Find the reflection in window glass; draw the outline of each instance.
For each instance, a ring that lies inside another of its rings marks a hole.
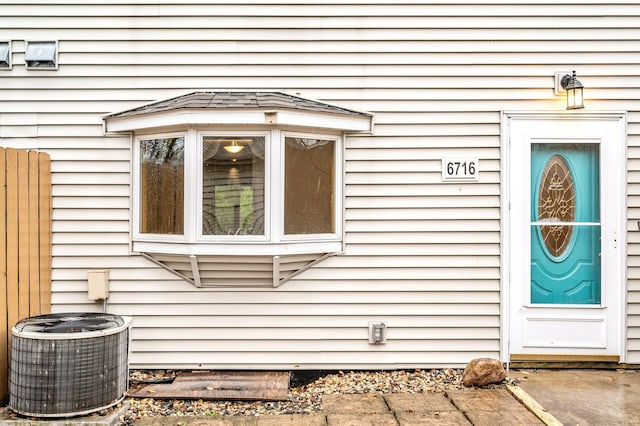
[[[335,141],[307,138],[301,138],[285,137],[285,204],[284,221],[285,235],[303,234],[335,233],[334,213],[335,161]]]
[[[140,156],[141,166],[140,181],[141,195],[140,218],[140,232],[154,234],[184,234],[184,137],[179,137],[142,140],[140,142]]]
[[[202,141],[203,156],[202,231],[203,235],[264,235],[265,175],[264,161],[265,157],[265,137],[205,136]]]

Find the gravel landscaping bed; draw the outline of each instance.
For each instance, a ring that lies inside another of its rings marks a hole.
[[[151,398],[128,398],[130,407],[122,419],[124,425],[132,425],[136,419],[152,416],[209,416],[230,415],[253,416],[287,414],[303,414],[316,413],[322,410],[322,395],[334,394],[389,393],[421,393],[463,389],[462,380],[462,370],[454,369],[443,369],[423,370],[418,369],[375,372],[370,371],[334,372],[293,372],[287,401],[260,401],[256,402],[234,401],[170,400],[158,400]],[[168,371],[135,371],[131,373],[132,387],[143,383],[157,383],[169,378],[175,373]]]

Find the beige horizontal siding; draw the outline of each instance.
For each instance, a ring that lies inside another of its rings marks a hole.
[[[372,88],[357,95],[360,90],[348,88],[342,89],[338,87],[327,89],[305,88],[304,95],[311,98],[329,99],[333,102],[346,99],[355,98],[374,101],[397,100],[454,100],[461,101],[491,98],[495,100],[506,100],[549,99],[549,88],[532,89],[523,94],[523,89],[511,88],[496,90],[491,89],[457,90],[436,88],[432,89],[414,88]],[[41,101],[92,101],[98,95],[108,101],[124,101],[128,99],[136,99],[138,103],[155,99],[144,98],[149,95],[149,89],[124,89],[120,91],[108,90],[103,89],[99,90],[53,89],[41,92],[35,91],[22,94],[17,90],[7,90],[3,95],[4,102]],[[625,99],[632,100],[637,99],[640,94],[640,88],[634,88],[600,89],[594,88],[590,94],[597,100],[608,94],[616,99]],[[248,87],[244,84],[230,87],[257,90],[263,87],[253,80]],[[167,97],[178,96],[186,92],[182,90],[161,91]],[[281,85],[286,82],[282,80],[275,84]],[[91,129],[97,132],[99,127],[95,126]],[[433,126],[438,130],[442,126]],[[433,136],[440,136],[437,132]],[[98,136],[96,133],[89,136]],[[551,79],[549,85],[553,84]]]
[[[426,64],[441,65],[450,64],[455,65],[466,64],[495,65],[503,62],[507,65],[516,65],[527,59],[533,63],[549,64],[570,62],[575,64],[612,63],[612,61],[627,61],[631,64],[637,64],[638,60],[633,51],[596,52],[554,52],[550,53],[534,52],[528,54],[508,52],[487,52],[486,57],[469,56],[471,52],[401,53],[390,52],[360,53],[347,52],[333,53],[314,52],[296,54],[295,65],[311,65],[319,63],[333,65],[353,65],[356,57],[359,63],[366,65],[376,65],[382,63],[396,63],[404,65],[419,65]],[[215,63],[223,63],[245,65],[243,76],[249,71],[257,72],[251,65],[264,63],[273,66],[288,64],[281,52],[259,53],[239,53],[201,53],[194,57],[194,66]],[[168,58],[161,53],[144,53],[126,56],[113,53],[105,53],[100,56],[105,65],[167,65],[172,66],[181,65],[195,54],[175,52]],[[414,76],[410,78],[396,81],[395,86],[425,87],[430,83],[435,87],[450,87],[455,78]],[[95,55],[84,54],[60,54],[60,60],[67,65],[87,65]],[[496,77],[480,77],[478,81],[478,88],[487,87],[502,87]],[[361,78],[360,76],[343,76],[339,74],[328,78],[344,85]],[[375,74],[368,77],[367,81],[373,87],[380,86],[385,82],[384,78],[376,78]],[[517,87],[518,81],[523,82],[526,78],[517,76],[507,83],[507,87]],[[246,81],[238,76],[224,76],[222,69],[218,68],[221,77],[230,78],[229,82]],[[281,75],[274,75],[270,78],[281,80],[284,77],[291,78],[292,71],[286,71]],[[532,79],[533,86],[542,88],[544,79],[541,77]],[[309,76],[307,71],[307,84],[312,85],[318,81],[317,75]],[[600,82],[616,82],[615,78],[599,77]],[[95,79],[87,79],[86,82],[93,83],[91,87],[99,87]],[[157,85],[159,81],[152,79],[145,83],[151,86]],[[468,81],[459,81],[463,87],[473,84]],[[268,73],[264,78],[269,81]],[[23,55],[15,53],[17,58]],[[29,74],[23,71],[25,77]],[[59,84],[65,83],[63,79]]]
[[[222,77],[226,86],[241,84],[254,85],[249,79],[259,74],[264,82],[282,83],[284,79],[294,79],[310,88],[322,82],[319,71],[325,74],[326,80],[336,83],[357,81],[361,84],[365,82],[376,88],[381,82],[401,87],[408,86],[394,77],[405,76],[422,83],[419,87],[450,88],[475,86],[468,80],[468,66],[473,64],[479,88],[519,88],[523,83],[540,90],[548,87],[548,65],[567,65],[566,57],[557,57],[558,61],[552,62],[545,56],[538,56],[539,61],[528,64],[525,73],[519,64],[502,64],[497,61],[478,64],[471,55],[480,52],[462,52],[448,57],[463,63],[451,63],[447,60],[431,61],[423,60],[420,52],[408,53],[401,57],[409,59],[399,68],[379,62],[373,62],[374,57],[379,61],[397,59],[379,53],[372,56],[372,63],[364,64],[354,63],[353,56],[359,53],[346,53],[336,57],[340,63],[274,63],[270,61],[282,61],[282,52],[274,52],[270,55],[263,55],[259,61],[248,53],[236,54],[230,64],[220,66],[211,59],[208,63],[194,64],[173,78],[172,87],[188,89],[199,83],[219,82]],[[38,88],[76,89],[80,88],[103,90],[102,78],[109,77],[127,89],[142,88],[167,89],[162,83],[167,74],[167,67],[157,67],[163,63],[150,64],[146,61],[131,69],[124,68],[120,65],[128,65],[125,57],[120,64],[104,65],[70,64],[55,71],[37,71],[43,75],[55,75],[56,79],[48,87],[46,82],[28,80],[34,71],[16,67],[11,73],[17,81],[26,81]],[[626,77],[635,75],[636,60],[622,69],[608,63],[593,65],[579,61],[582,74],[592,76],[591,88],[609,88],[624,82],[624,87],[635,87],[636,83],[627,81]],[[234,76],[225,75],[228,65],[234,65]],[[23,61],[23,55],[15,53],[14,62]],[[548,47],[553,49],[565,47],[557,45]],[[180,67],[183,63],[176,63],[171,67]],[[494,56],[491,51],[483,54]],[[87,61],[93,56],[87,54]],[[158,42],[159,48],[164,44]]]
[[[319,315],[327,316],[327,310],[331,311],[331,315],[340,316],[348,316],[352,315],[367,316],[372,320],[386,316],[413,315],[429,315],[469,315],[471,311],[475,315],[499,315],[499,309],[496,303],[474,304],[458,304],[446,305],[434,300],[433,304],[406,303],[373,305],[355,304],[348,305],[320,304],[310,303],[303,306],[299,305],[295,306],[275,304],[256,306],[245,305],[239,299],[236,304],[224,305],[204,304],[180,304],[169,301],[158,305],[144,304],[139,303],[134,306],[124,306],[117,304],[111,305],[111,311],[118,314],[123,314],[127,311],[134,315],[156,315],[158,309],[172,313],[179,322],[179,316],[188,315],[212,316],[219,315],[227,316],[262,315],[274,315],[274,311],[283,316]],[[78,306],[79,304],[72,301],[63,303],[58,296],[54,295],[55,303],[61,306]],[[283,349],[295,350],[295,347]],[[129,299],[125,305],[131,304]],[[403,354],[397,354],[400,359]]]
[[[233,345],[235,352],[248,354],[256,344],[260,343],[261,350],[259,352],[267,357],[276,355],[272,352],[279,352],[278,358],[284,357],[293,362],[298,354],[309,354],[320,359],[320,353],[324,352],[328,354],[338,352],[350,353],[352,357],[360,352],[366,353],[371,351],[369,344],[361,335],[359,339],[351,339],[343,341],[336,341],[326,338],[313,341],[306,339],[295,340],[296,349],[295,353],[283,354],[282,341],[265,339],[256,341],[246,340],[190,340],[162,339],[157,341],[149,340],[138,340],[138,347],[141,352],[148,351],[157,351],[160,346],[164,346],[164,350],[170,352],[207,352],[211,358],[211,353],[216,351],[216,347]],[[390,352],[396,351],[401,352],[425,352],[434,351],[436,347],[440,353],[454,350],[479,351],[487,351],[496,350],[495,339],[465,339],[462,346],[457,341],[443,340],[407,340],[395,339],[387,344]]]
[[[210,327],[192,328],[177,327],[171,329],[161,330],[154,328],[147,329],[139,328],[132,333],[134,339],[158,341],[168,338],[175,340],[205,340],[209,339],[216,340],[279,340],[283,339],[290,340],[312,340],[319,341],[331,336],[332,332],[323,327],[315,328],[310,327],[304,328],[300,327],[296,328],[264,327],[260,329],[248,328],[244,329],[234,328],[216,328]],[[425,341],[431,340],[482,339],[494,340],[499,337],[496,333],[496,329],[492,327],[458,328],[453,327],[439,328],[405,328],[395,326],[393,332],[393,338],[406,341],[418,340]],[[341,340],[358,340],[362,338],[363,331],[361,327],[341,327]]]
[[[395,292],[420,291],[432,292],[441,291],[444,285],[449,292],[465,292],[472,286],[474,292],[484,291],[493,292],[500,290],[499,280],[481,280],[477,279],[448,281],[444,280],[430,280],[426,281],[405,279],[401,280],[385,280],[381,279],[373,280],[351,280],[347,282],[328,280],[312,280],[298,279],[295,286],[283,286],[273,290],[260,289],[261,292],[267,291],[290,292],[303,292],[310,294],[329,291],[334,292],[360,292],[364,290],[385,293],[392,285]],[[167,293],[176,290],[175,281],[153,281],[141,279],[131,280],[122,278],[112,284],[112,288],[120,292],[138,292],[148,290],[152,285],[155,291]],[[57,258],[55,266],[58,269],[79,269],[97,264],[108,264],[119,259],[102,256],[103,257]],[[86,284],[80,281],[67,281],[59,280],[59,292],[76,292],[85,290]],[[199,289],[190,285],[181,287],[182,292],[197,292],[202,293],[213,292],[218,295],[225,290],[219,289]],[[148,262],[143,258],[139,257],[139,262],[131,261],[126,266],[130,268],[138,268],[147,266]],[[225,289],[233,293],[238,292],[255,292],[255,289]],[[199,326],[205,326],[204,322]]]
[[[482,40],[486,41],[503,40],[520,41],[539,40],[554,41],[579,40],[634,40],[637,35],[637,31],[632,20],[626,19],[618,25],[609,20],[610,24],[599,28],[577,27],[564,28],[566,19],[555,23],[556,27],[545,26],[543,32],[540,27],[519,28],[515,32],[513,27],[506,28],[492,27],[485,22],[484,27],[480,26],[475,28],[449,27],[434,28],[422,27],[408,28],[397,25],[384,28],[357,28],[357,37],[366,40],[411,40],[437,40],[441,41],[458,40]],[[265,34],[266,28],[257,28],[252,25],[252,20],[246,20],[243,28],[174,28],[171,35],[172,40],[186,41],[197,40],[228,40],[232,41],[272,39],[283,40],[293,39],[300,40],[318,40],[320,30],[323,40],[352,40],[356,31],[352,28],[320,28],[310,25],[306,28],[290,28],[286,24],[279,28],[269,28],[269,34]],[[11,28],[0,28],[0,38],[11,39],[17,32],[22,36],[16,40],[28,38],[32,40],[54,38],[61,40],[118,40],[122,41],[137,40],[163,40],[167,35],[167,28],[142,28],[127,32],[120,28],[102,28],[98,31],[91,31],[89,27],[67,28],[56,26],[51,28]],[[131,29],[135,26],[132,22]]]
[[[629,111],[628,284],[628,362],[640,362],[640,239],[636,223],[640,218],[640,58],[639,5],[634,1],[529,2],[462,0],[436,4],[421,1],[317,2],[251,0],[236,2],[200,0],[77,1],[26,0],[0,4],[0,40],[12,40],[13,70],[0,72],[0,141],[3,146],[44,150],[52,155],[54,208],[53,310],[57,311],[102,310],[86,298],[87,269],[109,269],[111,284],[110,312],[135,316],[131,359],[133,367],[212,368],[369,368],[460,366],[477,356],[500,356],[501,173],[501,110],[562,110],[563,98],[553,96],[553,72],[577,69],[585,88],[588,109]],[[198,89],[230,90],[281,90],[375,113],[376,127],[374,134],[349,136],[345,145],[345,254],[326,260],[278,289],[198,289],[130,251],[130,137],[103,134],[102,115]],[[59,70],[34,71],[23,68],[25,40],[59,40]],[[479,183],[441,183],[441,159],[446,156],[479,156]],[[389,344],[374,347],[367,344],[367,324],[374,319],[389,322]]]
[[[492,43],[480,45],[476,41],[462,40],[449,40],[445,45],[439,41],[427,39],[417,40],[407,40],[402,43],[389,40],[339,40],[322,40],[308,41],[303,38],[294,40],[254,39],[243,40],[240,44],[236,41],[192,40],[189,44],[178,41],[168,40],[160,42],[152,40],[103,41],[65,40],[65,51],[69,54],[75,53],[87,55],[92,50],[108,53],[128,53],[133,54],[156,53],[216,53],[231,52],[236,53],[277,52],[288,53],[294,50],[298,52],[350,52],[354,53],[407,52],[412,53],[425,52],[430,53],[434,52],[453,53],[461,52],[470,53],[479,53],[520,52],[524,50],[531,52],[547,52],[556,46],[553,42],[537,39],[523,41],[497,40]],[[617,52],[634,51],[637,47],[637,40],[621,40],[614,45],[606,41],[598,40],[575,40],[569,39],[564,42],[568,51],[575,52],[581,51],[588,52],[598,51]],[[289,73],[309,72],[308,68],[294,69],[290,68],[282,68]],[[378,63],[377,68],[387,70],[392,73],[393,67]],[[225,68],[221,66],[212,70]]]
[[[340,28],[374,28],[378,29],[393,28],[406,28],[437,29],[441,28],[471,30],[478,28],[499,28],[503,30],[526,28],[545,28],[554,29],[589,28],[596,29],[614,26],[632,28],[637,24],[637,15],[615,15],[607,13],[609,19],[604,20],[601,16],[582,16],[578,19],[567,19],[567,16],[471,16],[464,14],[456,16],[424,16],[397,15],[390,13],[386,16],[358,16],[356,20],[351,16],[322,16],[321,20],[313,13],[309,16],[302,14],[293,17],[279,16],[263,16],[265,12],[242,16],[219,16],[216,9],[211,11],[215,13],[208,16],[136,16],[134,20],[127,16],[111,16],[107,18],[100,16],[59,16],[53,19],[49,16],[0,16],[0,24],[5,30],[26,28],[41,29],[122,29],[126,28],[171,30],[176,29],[197,29],[202,28],[233,29],[249,27],[256,29],[282,28],[299,29],[319,28],[323,29]],[[527,9],[523,7],[522,12],[527,13]],[[327,13],[334,13],[327,9]]]
[[[408,232],[412,233],[429,231],[452,232],[464,232],[468,229],[473,229],[477,231],[490,231],[495,232],[500,230],[499,224],[495,220],[479,218],[461,221],[453,217],[449,220],[445,219],[441,220],[412,220],[414,221],[404,220],[385,219],[365,221],[367,220],[352,221],[347,223],[347,233],[367,232],[374,229],[379,233],[390,232]],[[489,241],[494,243],[494,240]],[[498,217],[492,218],[497,219]]]
[[[430,220],[453,219],[494,219],[498,220],[500,217],[500,211],[498,207],[488,208],[462,209],[452,209],[445,207],[434,207],[430,206],[429,208],[414,208],[410,209],[404,208],[399,208],[393,209],[394,219],[401,220]],[[347,221],[354,220],[375,220],[385,216],[386,211],[388,214],[389,209],[378,209],[369,208],[365,209],[348,209],[345,214]]]
[[[511,4],[507,1],[495,1],[488,5],[486,1],[450,1],[445,4],[426,4],[420,1],[403,1],[404,8],[388,8],[394,2],[384,1],[367,1],[366,9],[355,2],[351,4],[342,4],[336,1],[314,1],[311,5],[298,1],[281,1],[277,4],[265,1],[246,1],[242,4],[231,4],[227,1],[189,1],[181,3],[175,1],[137,1],[133,4],[124,1],[107,4],[103,1],[86,1],[79,5],[75,2],[55,1],[55,8],[42,1],[6,2],[5,9],[10,16],[56,16],[60,17],[79,16],[107,16],[111,17],[130,16],[148,16],[152,17],[165,16],[178,17],[201,16],[202,12],[201,4],[206,3],[213,7],[217,16],[262,16],[266,15],[285,16],[349,16],[353,17],[372,16],[414,16],[423,15],[448,17],[452,16],[588,16],[593,15],[626,16],[630,10],[624,3],[634,3],[629,0],[606,5],[595,1],[582,2],[578,4],[593,3],[590,8],[575,8],[576,1],[555,2],[556,8],[550,9],[545,1],[528,1],[524,4]],[[468,4],[482,4],[483,8],[470,11]],[[319,9],[318,5],[330,5],[330,8]],[[261,4],[260,10],[256,8],[255,4]]]
[[[449,100],[445,99],[435,100],[413,99],[390,99],[382,100],[370,99],[364,100],[348,99],[342,96],[330,99],[321,98],[327,102],[338,103],[342,106],[355,109],[371,111],[391,111],[400,112],[404,110],[428,112],[454,111],[456,112],[495,111],[519,109],[543,110],[547,108],[562,109],[564,105],[563,99],[552,97],[552,92],[546,90],[544,98],[533,100],[520,93],[517,99],[485,100],[477,99]],[[37,110],[40,114],[50,110],[75,112],[80,109],[102,115],[106,111],[118,111],[139,106],[141,103],[184,94],[185,90],[168,91],[152,90],[153,95],[146,99],[139,99],[128,101],[104,101],[96,104],[90,101],[69,101],[25,102],[18,100],[10,102],[0,102],[0,114],[11,112],[23,112]],[[591,97],[587,99],[589,107],[595,110],[627,110],[631,101],[622,99],[600,99]],[[13,144],[27,144],[30,138],[36,137],[35,133],[34,136],[15,138]],[[224,87],[223,90],[239,90],[245,88],[229,87]],[[310,96],[307,91],[298,91],[303,96]],[[422,140],[428,139],[430,135],[421,135]],[[202,88],[199,84],[194,90]],[[401,139],[410,139],[409,135]],[[435,134],[436,140],[441,139]],[[320,98],[318,95],[312,98]],[[164,92],[165,96],[159,94]],[[550,79],[550,88],[552,84]]]
[[[81,232],[120,232],[124,232],[128,233],[130,229],[129,224],[129,219],[103,221],[95,220],[85,220],[84,217],[82,221],[62,221],[58,220],[54,222],[53,226],[54,238],[56,233]]]
[[[421,305],[426,304],[441,303],[481,305],[490,304],[493,300],[493,292],[454,292],[442,291],[428,292],[416,291],[394,292],[390,291],[363,293],[361,291],[341,292],[339,300],[333,294],[314,293],[312,301],[308,300],[309,294],[303,291],[273,292],[261,292],[255,288],[253,292],[244,294],[244,300],[240,303],[236,294],[232,292],[223,293],[187,292],[172,295],[171,300],[167,300],[167,294],[157,291],[148,295],[146,291],[134,292],[121,292],[112,295],[110,301],[116,304],[127,303],[127,298],[144,299],[151,304],[160,304],[195,305],[208,305],[222,316],[223,312],[254,315],[266,314],[277,305],[288,304],[279,308],[281,314],[299,314],[305,310],[314,311],[322,311],[323,305],[332,304],[336,312],[344,312],[351,309],[351,305],[360,303],[365,306],[356,309],[353,314],[359,311],[366,312],[393,312],[405,306],[409,310],[419,310]],[[84,302],[81,294],[75,296],[78,302]],[[413,304],[407,304],[407,299],[412,300]],[[67,295],[67,300],[71,301],[71,295]]]
[[[308,352],[260,352],[261,365],[255,363],[255,356],[245,352],[224,353],[208,351],[189,352],[182,350],[178,352],[156,351],[157,347],[147,352],[136,352],[131,354],[129,360],[134,365],[146,365],[151,367],[162,368],[167,365],[180,365],[187,369],[239,369],[244,370],[259,369],[286,369],[290,370],[311,369],[355,369],[359,370],[400,369],[413,368],[417,365],[428,365],[434,368],[441,368],[467,364],[469,359],[475,357],[491,357],[495,355],[497,348],[492,348],[486,351],[476,350],[465,352],[461,351],[449,352],[445,350],[437,351],[437,347],[432,347],[430,351],[419,351],[407,352],[400,360],[395,354],[399,351],[337,352],[324,351]],[[335,365],[332,360],[341,360]]]
[[[626,336],[627,348],[627,363],[640,363],[640,240],[638,231],[640,230],[640,205],[638,201],[640,197],[640,153],[640,112],[637,107],[636,110],[629,113],[628,120],[628,137],[627,141],[628,149],[628,159],[627,164],[628,172],[627,191],[628,195],[627,206],[627,259],[628,266],[627,271],[627,332]]]

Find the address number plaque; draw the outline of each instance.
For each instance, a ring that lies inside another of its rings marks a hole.
[[[479,178],[479,159],[475,157],[451,157],[451,158],[442,158],[442,181],[477,181]]]

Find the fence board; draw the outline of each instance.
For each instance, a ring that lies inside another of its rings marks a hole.
[[[17,150],[11,149],[6,149],[6,182],[7,186],[6,203],[6,225],[7,277],[7,329],[1,331],[6,333],[8,340],[8,346],[10,349],[12,336],[10,330],[13,325],[18,321],[18,211],[18,171]]]
[[[20,150],[18,152],[18,301],[19,305],[18,312],[18,319],[23,319],[29,316],[29,232],[29,188],[28,181],[29,177],[28,170],[28,151]]]
[[[52,258],[51,254],[52,250],[52,196],[51,173],[51,163],[49,155],[44,153],[39,153],[39,192],[40,196],[39,205],[39,222],[40,266],[40,313],[49,313],[51,308],[51,280]]]
[[[6,244],[0,244],[0,331],[8,330],[7,280],[7,249]],[[0,336],[0,395],[6,395],[7,391],[8,378],[9,344],[9,335],[6,333]],[[6,212],[6,174],[0,172],[0,212]],[[7,231],[6,226],[6,215],[0,213],[0,235],[5,236]],[[5,150],[0,149],[0,171],[6,170],[6,159]]]
[[[38,153],[31,150],[28,154],[28,197],[29,231],[28,235],[29,241],[28,245],[29,251],[29,312],[40,312],[40,281],[39,276],[40,268],[39,262],[40,252],[38,227],[39,223],[38,217],[39,213],[38,204],[39,206],[39,181],[38,176],[39,172],[38,161]]]
[[[52,210],[51,171],[50,159],[47,154],[30,151],[0,148],[0,334],[0,400],[5,400],[8,396],[8,372],[10,364],[11,328],[21,319],[50,312],[51,296],[51,232]]]

